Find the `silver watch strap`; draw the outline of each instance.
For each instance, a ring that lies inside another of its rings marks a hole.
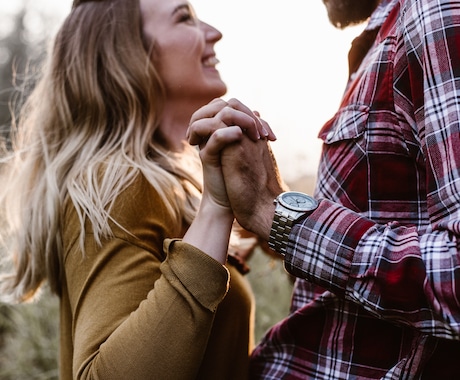
[[[283,215],[275,213],[275,214],[271,228],[268,244],[270,248],[274,250],[280,254],[284,256],[286,254],[289,235],[292,227],[292,221]]]

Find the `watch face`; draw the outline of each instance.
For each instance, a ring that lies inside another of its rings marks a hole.
[[[279,201],[283,206],[296,211],[309,211],[313,210],[317,208],[318,204],[317,200],[303,193],[291,191],[280,194]]]

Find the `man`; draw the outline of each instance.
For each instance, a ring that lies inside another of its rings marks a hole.
[[[284,256],[286,270],[298,277],[292,298],[292,313],[269,331],[252,355],[251,377],[259,379],[460,379],[460,279],[460,0],[323,0],[334,25],[341,27],[369,18],[365,31],[353,44],[349,55],[350,77],[339,111],[321,130],[319,136],[324,142],[314,198],[298,193],[282,194],[283,188],[265,141],[254,143],[246,139],[223,150],[221,160],[228,196],[236,218],[243,227],[256,233]],[[242,129],[251,128],[251,122],[244,121],[240,113],[248,113],[244,106],[233,100],[208,113],[200,111],[197,116],[208,116],[191,125],[191,142],[225,125],[239,125]]]

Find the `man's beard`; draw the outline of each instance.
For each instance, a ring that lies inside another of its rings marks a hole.
[[[367,20],[378,5],[381,0],[323,0],[323,2],[326,6],[330,22],[336,27],[342,29],[348,26],[358,24]]]

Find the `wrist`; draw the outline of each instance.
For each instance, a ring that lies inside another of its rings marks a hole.
[[[291,191],[280,193],[280,195],[274,200],[275,209],[271,227],[270,229],[268,243],[270,248],[284,256],[287,248],[289,237],[293,224],[304,219],[314,211],[318,206],[318,201],[310,196],[301,192]]]
[[[234,218],[233,214],[230,208],[218,204],[212,201],[202,201],[199,211],[193,221],[183,238],[183,241],[194,246],[210,256],[222,264],[227,261],[227,250]]]
[[[217,202],[211,198],[204,195],[201,201],[199,209],[197,213],[196,218],[203,218],[208,219],[211,221],[219,221],[231,224],[233,224],[234,219],[234,215],[230,205],[224,205]]]
[[[273,221],[275,214],[275,205],[273,201],[263,210],[261,214],[261,219],[255,223],[255,229],[253,232],[258,236],[265,241],[269,242],[270,233],[272,226]]]

